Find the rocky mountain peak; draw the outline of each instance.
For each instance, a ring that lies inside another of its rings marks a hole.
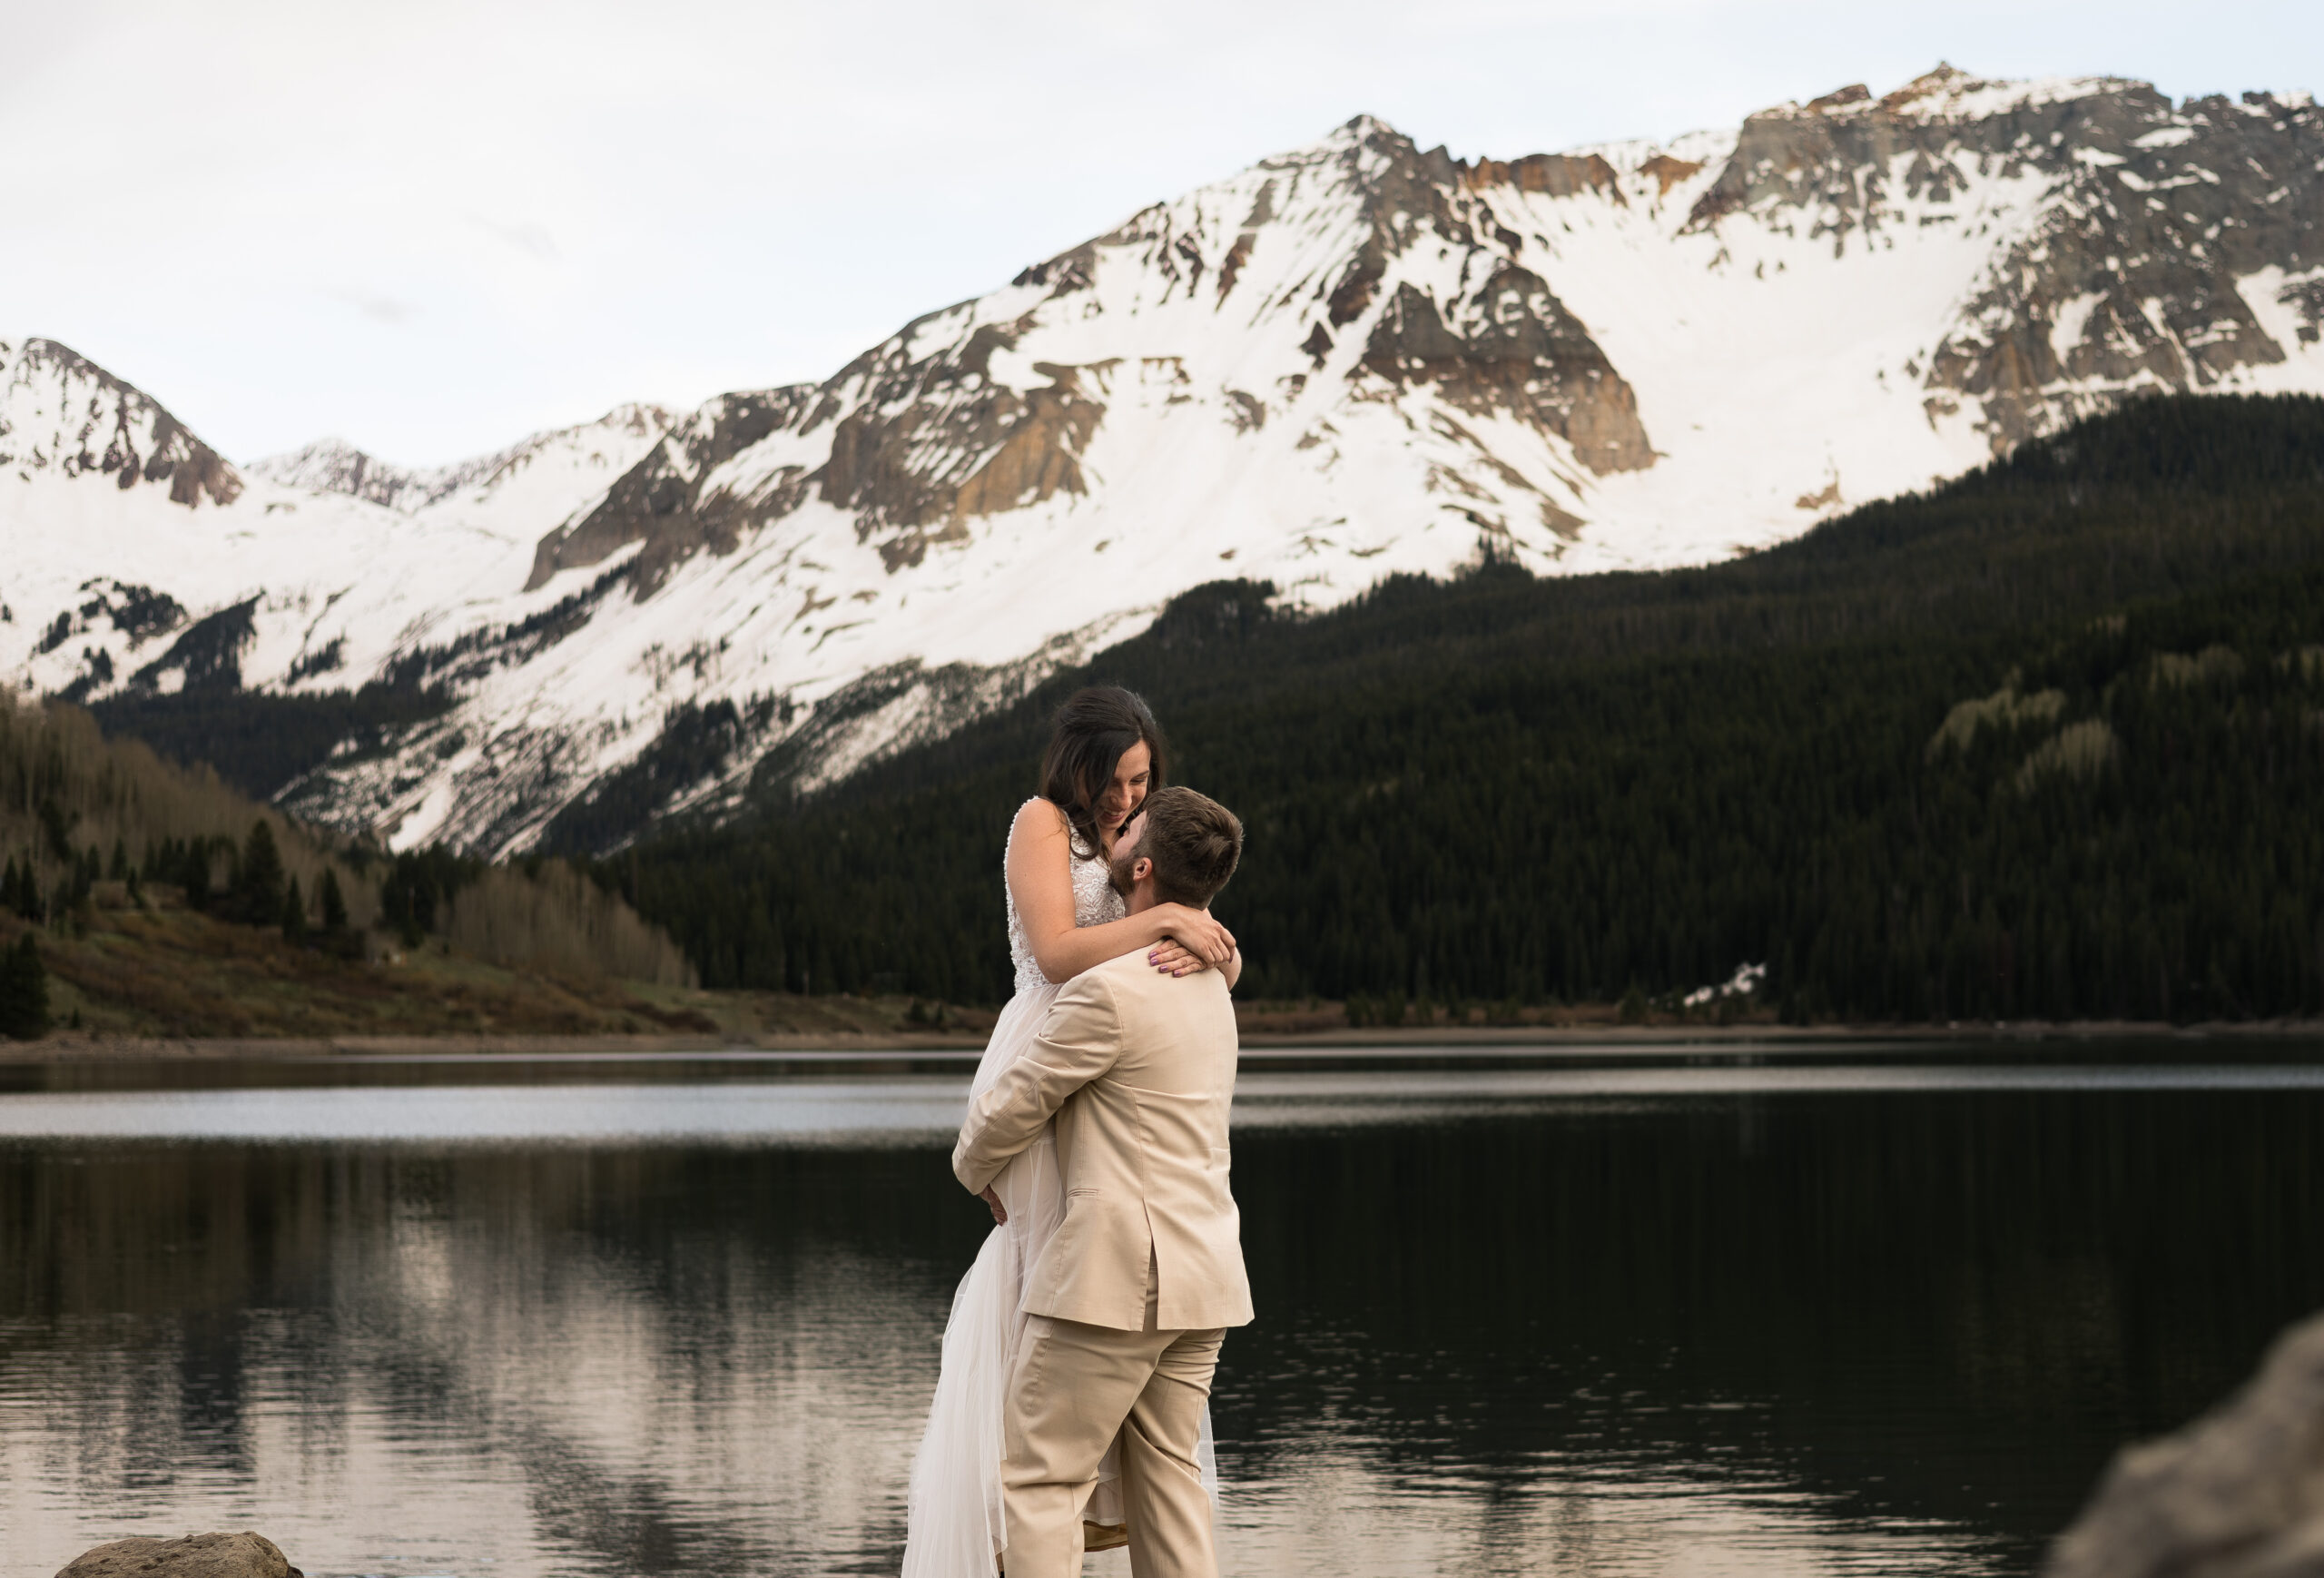
[[[669,429],[675,419],[665,408],[644,402],[624,402],[593,422],[538,432],[506,449],[434,468],[408,468],[377,459],[340,438],[324,438],[296,449],[251,462],[249,474],[284,486],[359,498],[411,515],[475,488],[489,491],[551,449],[583,447],[606,439],[653,439]]]
[[[1349,376],[1393,390],[1426,388],[1452,407],[1474,416],[1505,415],[1565,442],[1581,466],[1598,476],[1650,467],[1656,454],[1638,415],[1636,396],[1588,330],[1539,272],[1541,248],[1502,220],[1495,198],[1558,200],[1590,194],[1625,203],[1614,169],[1601,154],[1535,154],[1507,161],[1455,161],[1442,146],[1425,152],[1385,123],[1369,120],[1351,168],[1364,233],[1330,291],[1319,331],[1329,336],[1375,311]],[[1551,507],[1561,525],[1568,518],[1561,507]]]
[[[2148,84],[2107,76],[1995,83],[1944,65],[1877,99],[1860,85],[1750,116],[1720,172],[1692,204],[1687,229],[1713,234],[1738,222],[1827,242],[1836,258],[1894,248],[1897,233],[1945,226],[1964,236],[1991,232],[2003,192],[2024,192],[1997,253],[1987,262],[1954,328],[1916,368],[1933,422],[1975,402],[1976,419],[1996,453],[2092,409],[2092,389],[2205,390],[2241,370],[2280,364],[2284,349],[2260,317],[2283,306],[2315,326],[2313,274],[2324,262],[2324,120],[2305,95],[2199,99],[2177,105]],[[2282,276],[2256,306],[2242,286],[2271,267]]]
[[[783,488],[760,498],[724,490],[705,494],[709,478],[721,466],[798,418],[814,391],[805,385],[721,395],[681,419],[657,408],[638,408],[630,430],[643,432],[647,424],[663,434],[647,455],[614,480],[602,500],[539,539],[525,589],[536,590],[561,571],[593,566],[636,541],[647,544],[632,568],[641,588],[657,585],[669,567],[700,551],[732,552],[744,533],[785,512],[795,500]]]
[[[931,549],[970,542],[976,522],[1092,496],[1092,448],[1127,407],[1177,422],[1175,407],[1212,406],[1240,434],[1296,407],[1323,420],[1340,401],[1423,399],[1478,419],[1512,418],[1592,476],[1645,468],[1655,459],[1630,390],[1580,320],[1522,259],[1526,242],[1494,220],[1485,187],[1552,197],[1611,187],[1605,160],[1548,155],[1473,168],[1370,115],[1357,115],[1314,145],[1273,156],[1225,181],[1139,212],[1113,231],[1021,271],[1006,290],[920,318],[817,387],[728,394],[699,410],[590,511],[541,541],[528,587],[644,542],[629,574],[643,591],[695,551],[724,555],[813,501],[843,512],[891,576],[924,562]],[[1283,365],[1265,389],[1199,388],[1210,345],[1228,333],[1255,336]],[[1570,488],[1525,482],[1523,513],[1562,532],[1578,522]]]
[[[58,341],[34,338],[13,343],[0,340],[0,472],[13,467],[25,482],[43,473],[68,478],[92,474],[108,478],[123,491],[145,485],[165,490],[170,502],[193,509],[203,503],[228,505],[241,493],[244,483],[233,467],[146,394]]]
[[[335,435],[315,440],[298,449],[261,458],[247,466],[251,476],[293,488],[345,494],[409,513],[442,495],[436,486],[440,472],[418,470],[382,461]]]

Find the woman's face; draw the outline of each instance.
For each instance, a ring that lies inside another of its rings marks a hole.
[[[1151,776],[1151,751],[1142,739],[1127,749],[1118,762],[1112,780],[1099,797],[1095,812],[1099,829],[1110,842],[1147,796]]]

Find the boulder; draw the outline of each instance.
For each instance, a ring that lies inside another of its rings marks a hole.
[[[2324,1578],[2324,1315],[2290,1328],[2275,1344],[2257,1377],[2227,1403],[2174,1435],[2120,1452],[2083,1513],[2053,1546],[2042,1574],[2048,1578]]]
[[[85,1553],[60,1570],[55,1578],[304,1578],[272,1542],[255,1533],[212,1533],[177,1538],[134,1537],[105,1543]]]

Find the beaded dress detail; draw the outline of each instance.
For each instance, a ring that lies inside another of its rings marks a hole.
[[[1107,863],[1094,855],[1077,832],[1071,838],[1072,859],[1068,867],[1075,900],[1075,923],[1079,929],[1123,919],[1126,910],[1121,897],[1111,888]],[[1004,874],[1008,936],[1014,970],[1014,991],[1019,994],[1053,988],[1036,961],[1012,893],[1008,888]],[[1008,856],[1004,852],[1004,873]]]

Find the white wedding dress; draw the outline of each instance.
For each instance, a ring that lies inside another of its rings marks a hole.
[[[940,1376],[921,1446],[911,1471],[903,1578],[991,1578],[1007,1543],[1000,1488],[1004,1402],[1011,1357],[1026,1317],[1019,1310],[1025,1274],[1062,1220],[1064,1202],[1052,1129],[1046,1127],[1035,1142],[1006,1168],[993,1185],[1009,1219],[991,1231],[956,1294],[942,1345]],[[1059,988],[1041,974],[1011,895],[1008,897],[1008,932],[1015,973],[1014,994],[997,1021],[972,1082],[970,1100],[981,1097],[1031,1044]],[[1070,869],[1077,927],[1101,924],[1123,917],[1123,902],[1109,886],[1105,861],[1083,856],[1077,838]],[[1124,1521],[1113,1453],[1109,1451],[1084,1515],[1087,1523],[1118,1530]],[[1202,1421],[1198,1462],[1215,1508],[1219,1492],[1207,1408]],[[1092,1528],[1090,1547],[1102,1548],[1106,1541]]]

